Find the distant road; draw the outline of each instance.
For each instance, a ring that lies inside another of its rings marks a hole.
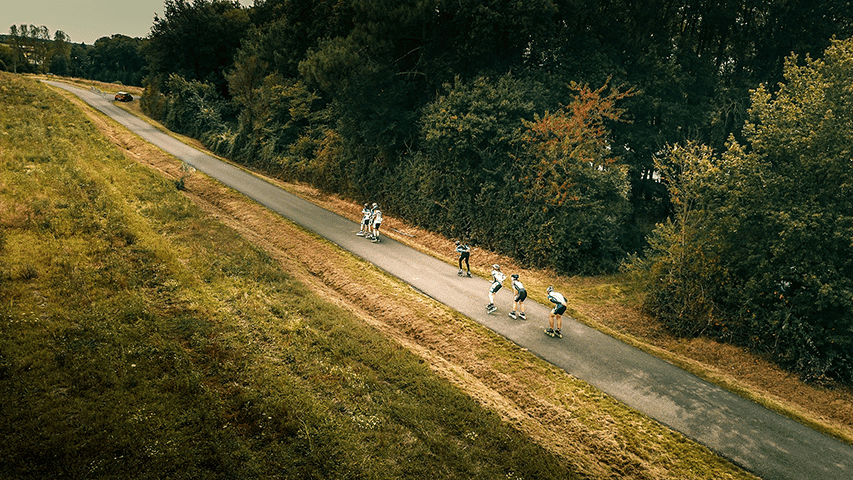
[[[529,320],[525,322],[510,319],[505,314],[511,310],[511,295],[502,290],[497,296],[498,311],[494,316],[485,313],[489,282],[483,279],[457,277],[456,268],[385,237],[381,244],[373,244],[353,234],[359,228],[356,223],[299,198],[247,172],[188,146],[113,104],[111,98],[59,82],[45,81],[50,85],[68,90],[158,147],[309,230],[313,231],[403,280],[417,289],[493,330],[545,360],[586,381],[624,403],[707,447],[766,480],[853,480],[853,447],[802,425],[750,401],[726,391],[672,365],[567,317],[563,321],[563,337],[560,341],[545,336],[549,307],[528,301],[526,305]]]

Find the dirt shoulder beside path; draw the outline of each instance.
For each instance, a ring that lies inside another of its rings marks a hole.
[[[596,412],[573,412],[571,395],[594,395],[588,391],[554,391],[534,385],[548,385],[547,379],[536,375],[560,377],[560,371],[520,364],[513,356],[496,357],[490,352],[497,339],[487,331],[458,320],[458,314],[408,292],[401,292],[397,283],[374,271],[369,282],[351,280],[364,278],[364,271],[353,271],[353,263],[331,245],[202,175],[193,175],[186,179],[187,194],[195,203],[260,246],[302,282],[360,315],[366,322],[430,362],[432,368],[502,415],[544,445],[568,457],[599,458],[584,465],[585,471],[598,477],[626,476],[663,478],[673,474],[658,466],[653,455],[638,450],[626,459],[624,449],[616,445],[631,432],[592,431],[582,423],[592,423]],[[801,411],[853,437],[853,392],[847,388],[806,385],[760,358],[735,348],[702,339],[684,340],[673,338],[651,319],[641,315],[611,279],[559,278],[547,272],[523,271],[534,285],[563,284],[577,318],[677,355],[679,363],[692,363],[732,384],[739,385]],[[68,96],[86,112],[98,128],[131,158],[162,172],[175,180],[185,175],[179,162]],[[403,224],[388,217],[383,225],[387,233],[430,254],[452,257],[452,242]],[[358,221],[360,207],[301,185],[281,185],[329,209]],[[511,260],[478,250],[473,255],[475,269],[483,274],[491,263],[512,264]],[[613,464],[622,465],[620,474],[611,470]]]

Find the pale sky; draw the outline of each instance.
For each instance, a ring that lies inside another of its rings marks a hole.
[[[99,38],[116,34],[121,34],[131,37],[145,37],[149,34],[155,15],[163,16],[164,0],[0,0],[0,33],[9,34],[11,25],[44,25],[49,29],[52,38],[56,30],[61,30],[71,37],[71,42],[92,45]],[[241,5],[248,6],[254,5],[254,0],[240,0]]]

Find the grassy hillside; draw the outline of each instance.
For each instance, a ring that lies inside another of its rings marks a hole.
[[[0,287],[0,416],[5,438],[0,450],[8,477],[236,478],[278,476],[286,478],[337,477],[502,477],[512,472],[526,478],[573,478],[572,466],[548,454],[429,371],[415,357],[303,288],[264,255],[226,228],[206,218],[167,181],[124,159],[71,106],[39,85],[5,75],[0,84],[2,135],[2,283]],[[276,345],[274,358],[266,356],[270,342]]]
[[[424,360],[358,316],[295,279],[307,274],[282,270],[280,261],[195,206],[169,179],[129,159],[107,141],[75,107],[36,82],[0,73],[0,375],[0,455],[7,478],[750,478],[730,464],[498,339],[463,318],[435,316],[441,327],[483,338],[491,350],[482,363],[501,361],[520,378],[548,378],[533,393],[556,396],[573,417],[550,420],[572,428],[560,446],[534,440],[496,412],[434,372]],[[367,281],[382,281],[402,303],[405,289],[345,253],[333,258]],[[568,445],[578,456],[560,454]]]

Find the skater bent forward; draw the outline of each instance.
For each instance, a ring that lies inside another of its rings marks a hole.
[[[555,304],[549,315],[549,322],[550,328],[545,332],[551,335],[561,337],[561,330],[562,316],[565,312],[567,307],[567,301],[563,295],[558,292],[554,291],[553,287],[549,286],[546,291],[548,298],[548,300]]]
[[[519,281],[519,275],[516,274],[511,275],[512,281],[511,286],[515,295],[512,312],[509,313],[509,316],[514,319],[519,318],[526,321],[524,302],[527,297],[527,293],[523,283]]]
[[[489,298],[490,302],[487,306],[488,313],[493,313],[496,309],[494,303],[494,299],[495,295],[502,287],[502,283],[506,278],[505,274],[500,271],[500,266],[497,264],[493,264],[493,271],[491,272],[493,281],[489,291]]]

